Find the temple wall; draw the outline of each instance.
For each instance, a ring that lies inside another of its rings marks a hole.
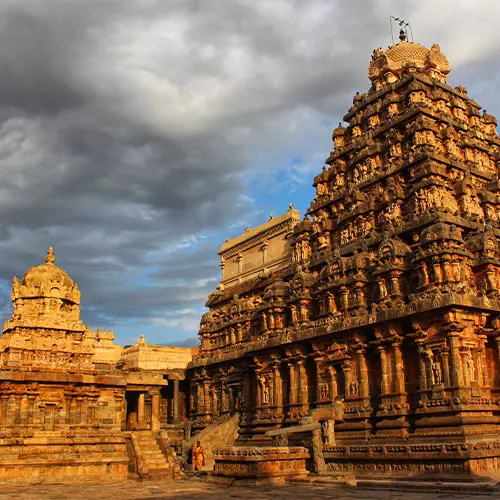
[[[220,249],[222,275],[221,282],[222,288],[256,278],[262,272],[271,272],[280,268],[287,264],[292,253],[292,249],[288,238],[293,228],[300,221],[300,212],[291,209],[278,218],[272,217],[268,222],[254,229],[249,230],[242,235],[232,240],[228,240]]]
[[[183,372],[192,358],[192,352],[191,348],[164,346],[143,344],[137,344],[128,348],[124,349],[122,357],[124,364],[123,369],[130,370],[136,369],[157,371],[180,370]]]

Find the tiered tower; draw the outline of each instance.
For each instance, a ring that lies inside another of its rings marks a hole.
[[[335,423],[336,444],[325,444],[324,453],[329,469],[392,473],[465,473],[496,474],[500,468],[500,409],[499,194],[500,142],[495,118],[483,111],[462,86],[453,88],[445,82],[451,67],[437,44],[429,48],[404,40],[386,50],[375,49],[369,67],[370,91],[354,96],[353,105],[333,134],[334,149],[321,173],[313,180],[317,193],[304,220],[292,228],[289,261],[270,275],[211,294],[200,331],[202,339],[201,357],[194,361],[192,400],[194,425],[204,426],[224,410],[229,378],[231,390],[241,400],[240,442],[264,443],[264,430],[293,424],[318,409],[344,404],[344,419]]]
[[[3,480],[24,481],[53,481],[69,475],[75,480],[86,478],[118,480],[127,477],[129,460],[123,429],[134,430],[142,424],[141,429],[160,430],[160,389],[166,384],[161,374],[138,370],[131,372],[120,369],[121,347],[113,344],[114,335],[112,331],[93,331],[80,320],[80,292],[78,287],[64,270],[55,265],[55,255],[51,247],[43,264],[31,268],[20,281],[14,277],[12,289],[13,314],[5,324],[3,334],[0,339],[0,476]],[[150,398],[146,403],[146,392]]]

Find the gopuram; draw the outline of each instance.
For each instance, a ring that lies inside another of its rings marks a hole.
[[[500,332],[499,267],[500,146],[496,119],[482,110],[463,86],[451,87],[445,79],[451,67],[437,44],[429,48],[403,40],[386,50],[375,49],[367,72],[372,85],[366,94],[356,94],[344,120],[333,132],[333,148],[321,173],[314,178],[316,195],[302,221],[294,208],[224,244],[220,249],[222,280],[216,291],[210,295],[200,328],[201,349],[190,365],[192,426],[202,433],[225,415],[239,414],[238,437],[234,446],[214,451],[216,476],[242,477],[302,476],[311,471],[327,474],[348,472],[360,479],[381,471],[385,477],[500,477]]]
[[[113,331],[93,331],[80,320],[80,290],[66,272],[55,265],[55,256],[51,247],[43,264],[30,269],[21,280],[14,278],[12,287],[13,315],[5,324],[0,343],[0,481],[49,482],[69,478],[73,481],[88,479],[99,480],[117,480],[129,477],[144,479],[170,479],[179,475],[179,465],[174,456],[177,435],[184,436],[180,420],[186,411],[181,392],[185,367],[192,357],[187,349],[147,345],[143,336],[135,346],[125,349],[113,343]]]

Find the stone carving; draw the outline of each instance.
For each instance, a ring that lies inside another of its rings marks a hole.
[[[204,343],[192,363],[192,371],[206,365],[209,385],[215,383],[217,366],[234,366],[239,383],[246,386],[247,405],[237,445],[262,441],[268,429],[285,430],[320,411],[325,413],[313,423],[324,422],[319,438],[308,433],[307,444],[313,452],[314,467],[321,468],[321,452],[329,469],[388,473],[476,473],[483,467],[495,468],[500,456],[493,437],[500,429],[496,416],[500,391],[498,326],[495,322],[500,310],[499,214],[500,210],[500,143],[494,118],[481,110],[463,87],[451,88],[445,80],[451,67],[437,45],[427,48],[404,40],[392,47],[374,51],[368,72],[371,86],[366,94],[357,94],[345,116],[346,126],[339,126],[332,134],[334,149],[313,182],[317,192],[304,219],[289,226],[275,261],[257,276],[247,280],[242,270],[241,280],[213,293],[206,304],[213,313],[204,317],[199,331]],[[253,235],[260,234],[270,242],[269,221],[220,248],[226,259],[222,284],[226,285],[227,263],[238,253],[261,247]],[[246,299],[260,297],[253,307],[231,317],[227,310],[235,293]],[[490,455],[472,455],[461,446],[469,446],[469,437],[492,446]],[[216,415],[192,413],[196,430],[202,430]],[[239,342],[230,334],[238,323],[242,332]],[[266,379],[254,387],[257,373]],[[248,361],[258,356],[260,366]]]
[[[142,334],[136,345],[125,350],[113,344],[114,332],[103,329],[92,330],[80,320],[80,293],[78,287],[64,270],[55,265],[56,259],[53,248],[49,248],[44,264],[29,269],[22,279],[14,278],[12,288],[13,311],[10,320],[6,321],[0,343],[0,365],[3,375],[0,385],[0,409],[3,436],[9,436],[10,443],[5,441],[0,462],[0,472],[5,480],[26,481],[42,476],[56,481],[69,476],[94,477],[96,481],[103,479],[124,480],[128,473],[128,459],[122,427],[130,431],[149,429],[151,433],[160,431],[160,390],[166,383],[161,373],[144,370],[138,358],[144,361],[145,351],[139,357],[139,351],[149,349]],[[138,476],[154,475],[149,459],[137,454]],[[162,472],[165,477],[174,477],[174,469],[165,458]],[[18,458],[12,461],[13,456],[24,457],[25,463],[19,466]],[[129,356],[137,361],[132,371]],[[164,452],[171,453],[168,445]],[[20,372],[28,375],[19,378]]]

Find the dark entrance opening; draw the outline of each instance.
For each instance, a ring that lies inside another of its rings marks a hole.
[[[126,430],[138,430],[138,408],[139,392],[126,392]]]

